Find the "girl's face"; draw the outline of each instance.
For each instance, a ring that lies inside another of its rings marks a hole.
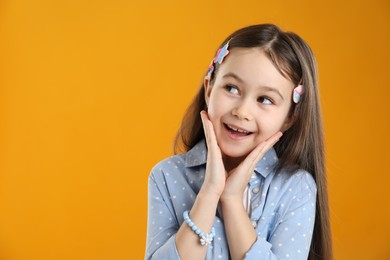
[[[270,137],[278,131],[285,131],[291,125],[292,121],[288,115],[292,102],[292,94],[294,86],[292,82],[281,75],[263,51],[259,48],[233,48],[225,58],[219,68],[213,85],[209,85],[209,77],[205,78],[205,88],[206,92],[205,97],[208,108],[208,113],[214,129],[218,143],[224,157],[239,162],[255,148],[259,144]]]

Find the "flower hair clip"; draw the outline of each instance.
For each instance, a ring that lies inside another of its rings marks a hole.
[[[303,85],[301,84],[299,84],[295,89],[294,87],[293,96],[293,102],[297,104],[298,103],[299,103],[301,97],[304,91]]]
[[[215,57],[212,60],[208,68],[208,70],[207,75],[210,76],[214,70],[214,65],[217,61],[221,65],[225,57],[229,54],[229,49],[228,51],[230,39],[222,48],[218,49],[218,50]]]

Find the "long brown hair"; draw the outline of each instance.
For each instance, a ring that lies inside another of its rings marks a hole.
[[[317,65],[313,53],[304,40],[294,33],[281,31],[277,26],[270,24],[248,26],[239,30],[228,36],[219,47],[223,47],[229,40],[229,49],[238,48],[261,48],[268,56],[280,73],[296,85],[302,83],[304,87],[304,92],[299,103],[291,105],[290,116],[294,116],[294,123],[283,135],[279,142],[274,147],[279,157],[276,170],[286,169],[293,172],[300,168],[310,172],[316,181],[317,189],[317,198],[314,231],[308,259],[332,259],[332,249],[326,176],[323,135],[323,130],[319,99]],[[174,142],[174,152],[178,153],[188,151],[197,143],[204,138],[204,134],[199,111],[207,110],[203,83],[201,88],[188,108]],[[219,65],[215,63],[215,68],[210,77],[210,85],[215,79]]]

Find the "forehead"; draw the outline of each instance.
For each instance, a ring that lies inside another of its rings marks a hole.
[[[284,87],[292,90],[293,84],[290,80],[284,77],[275,66],[264,51],[260,48],[233,48],[226,57],[221,65],[220,65],[216,80],[221,79],[226,75],[233,72],[247,84],[257,86]]]

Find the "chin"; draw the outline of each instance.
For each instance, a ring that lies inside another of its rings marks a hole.
[[[247,150],[237,149],[237,147],[232,147],[228,149],[225,149],[221,147],[221,151],[224,156],[224,157],[234,159],[242,159],[246,157],[246,156],[251,152]]]

